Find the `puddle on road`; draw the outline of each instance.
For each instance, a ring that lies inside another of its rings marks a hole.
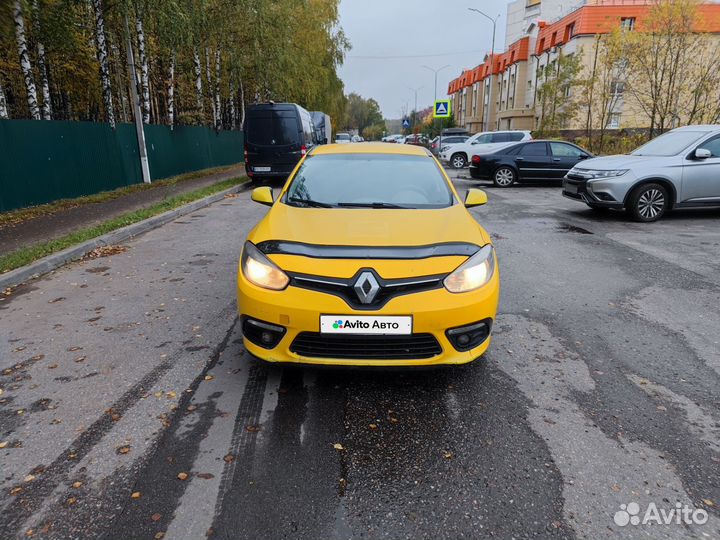
[[[557,225],[557,229],[562,232],[570,232],[574,233],[592,235],[594,233],[584,228],[567,223],[561,222]]]

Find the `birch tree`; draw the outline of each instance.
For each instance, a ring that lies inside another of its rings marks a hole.
[[[0,119],[8,119],[9,116],[6,97],[3,85],[0,80]]]
[[[168,97],[168,122],[172,130],[174,126],[175,120],[175,101],[174,97],[175,87],[175,54],[173,50],[170,62],[167,93]]]
[[[199,54],[197,46],[194,46],[193,61],[195,77],[195,86],[197,105],[199,111],[204,112],[203,88],[202,85],[202,72]]]
[[[41,39],[42,33],[40,19],[40,10],[37,0],[33,0],[33,11],[35,28],[38,63],[42,88],[42,118],[45,120],[52,120],[52,104],[48,73],[48,68],[43,40]]]
[[[41,120],[37,97],[37,92],[27,44],[26,35],[25,24],[20,0],[15,0],[13,8],[13,14],[17,47],[20,60],[20,65],[23,75],[30,116],[33,120]]]
[[[149,69],[145,43],[145,36],[142,19],[139,11],[136,16],[136,27],[138,47],[138,54],[140,62],[140,69],[141,105],[143,123],[150,124],[150,99],[149,76]]]
[[[216,130],[221,130],[221,111],[220,92],[221,62],[220,49],[217,47],[215,55],[215,76],[214,99],[214,106],[213,106],[215,118],[215,126]]]
[[[97,56],[100,68],[100,75],[104,105],[105,105],[106,118],[111,127],[114,129],[116,125],[113,104],[113,96],[108,57],[107,43],[104,14],[104,5],[103,0],[91,0],[93,7],[95,18],[95,41],[97,52]]]

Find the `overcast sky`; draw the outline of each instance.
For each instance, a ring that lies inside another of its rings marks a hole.
[[[340,72],[347,93],[356,92],[367,98],[378,100],[385,118],[400,118],[403,106],[414,109],[415,93],[411,88],[423,87],[418,90],[418,109],[431,105],[434,95],[434,74],[421,66],[425,65],[435,68],[451,65],[438,74],[438,100],[445,97],[448,83],[465,68],[473,67],[482,62],[484,51],[490,51],[493,24],[481,15],[468,11],[467,7],[475,7],[493,17],[501,15],[497,25],[496,48],[502,50],[504,43],[506,7],[509,0],[341,0],[340,10],[341,24],[352,45]]]

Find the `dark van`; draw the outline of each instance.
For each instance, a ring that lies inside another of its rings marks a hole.
[[[295,103],[264,103],[252,105],[247,109],[244,129],[245,151],[245,169],[251,179],[275,178],[286,179],[300,159],[316,144],[316,136],[310,113]]]

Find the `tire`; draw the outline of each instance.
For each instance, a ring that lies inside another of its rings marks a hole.
[[[502,166],[496,170],[493,176],[493,182],[496,187],[503,188],[509,187],[515,183],[517,179],[517,175],[515,171],[511,168],[506,166]]]
[[[639,222],[653,222],[664,216],[670,205],[670,199],[667,188],[660,184],[654,183],[648,183],[637,187],[629,196],[626,209],[632,219]]]
[[[450,163],[454,169],[460,169],[464,168],[467,164],[467,159],[464,154],[460,153],[454,153],[450,159]]]

